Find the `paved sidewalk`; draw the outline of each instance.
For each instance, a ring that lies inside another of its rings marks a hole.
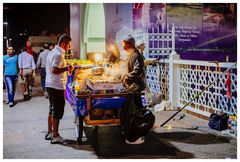
[[[65,159],[85,159],[108,158],[146,158],[150,159],[155,158],[174,159],[191,158],[210,159],[215,158],[219,159],[232,158],[237,158],[237,142],[236,138],[225,136],[218,132],[208,129],[207,125],[207,121],[188,114],[181,120],[170,121],[165,127],[161,128],[160,124],[173,114],[173,111],[164,111],[159,113],[155,113],[156,117],[155,125],[152,131],[146,136],[145,143],[141,145],[126,145],[120,136],[120,132],[118,126],[108,126],[100,127],[97,133],[94,133],[92,128],[85,128],[85,133],[88,141],[83,145],[77,145],[74,130],[74,113],[66,101],[65,114],[60,123],[60,134],[64,137],[68,139],[68,143],[61,145],[57,144],[53,145],[48,141],[44,140],[44,135],[47,130],[48,100],[41,96],[41,92],[40,87],[34,87],[33,92],[33,98],[29,101],[23,102],[21,94],[18,91],[16,95],[17,104],[12,109],[7,105],[3,105],[3,158],[6,159]],[[6,92],[4,89],[3,98],[6,99]]]

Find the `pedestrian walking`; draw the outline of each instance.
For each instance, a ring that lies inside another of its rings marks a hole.
[[[44,49],[39,55],[37,62],[37,69],[40,69],[41,80],[41,84],[43,91],[45,97],[48,98],[48,94],[45,87],[46,71],[46,61],[48,54],[50,51],[48,45],[49,44],[45,44],[43,47]]]
[[[23,100],[26,101],[26,100],[30,100],[32,92],[32,85],[33,79],[35,75],[35,71],[36,67],[33,56],[30,54],[26,52],[26,48],[24,46],[22,50],[23,52],[20,54],[19,55],[18,59],[19,73],[21,78],[19,83],[22,85]]]
[[[13,107],[14,105],[14,97],[16,89],[16,85],[18,77],[18,71],[17,69],[18,59],[17,55],[14,55],[13,47],[8,47],[7,50],[7,55],[3,56],[3,61],[4,75],[4,79],[6,84],[8,95],[8,101],[9,107]]]

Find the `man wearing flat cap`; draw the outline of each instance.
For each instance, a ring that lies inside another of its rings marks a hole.
[[[126,88],[131,88],[131,87],[135,88],[132,90],[135,92],[140,92],[144,90],[146,86],[144,81],[145,77],[144,64],[144,57],[140,53],[135,46],[135,40],[130,34],[128,37],[123,40],[123,47],[125,51],[126,51],[128,55],[127,66],[128,70],[128,74],[123,78],[123,83]],[[139,105],[140,106],[142,106],[141,102]]]
[[[135,104],[137,109],[142,109],[143,107],[141,96],[141,92],[145,89],[146,85],[144,80],[145,80],[144,62],[144,58],[142,54],[136,49],[135,44],[135,40],[130,34],[128,37],[123,40],[123,47],[125,51],[126,51],[128,55],[127,66],[128,73],[122,79],[124,87],[126,88],[124,92],[128,93],[132,91],[133,97],[125,102],[127,106],[122,109],[121,112],[121,116],[120,118],[122,126],[122,135],[126,129],[127,128],[123,128],[128,124],[123,124],[129,119],[127,119],[129,111],[129,106],[132,100]],[[142,137],[138,139],[131,138],[131,136],[130,136],[126,138],[126,143],[131,144],[139,144],[144,142],[144,137]]]

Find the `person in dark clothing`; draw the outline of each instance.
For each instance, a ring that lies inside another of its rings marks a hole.
[[[148,65],[152,65],[158,62],[159,62],[160,59],[159,58],[152,60],[148,59],[150,60],[146,60],[144,56],[145,44],[146,43],[142,40],[140,40],[136,42],[136,47],[142,55],[144,59],[144,63],[145,69],[146,71],[146,66]]]
[[[137,110],[138,109],[143,108],[143,106],[141,96],[141,92],[146,88],[145,79],[144,62],[144,58],[142,54],[136,49],[135,44],[135,40],[132,36],[128,36],[127,38],[123,40],[123,47],[125,51],[126,51],[128,55],[127,66],[128,74],[124,76],[122,80],[123,84],[126,89],[122,92],[128,93],[132,93],[133,97],[130,99],[133,99],[136,105]],[[128,110],[128,106],[125,106],[121,111],[121,124],[124,124],[129,112]],[[144,137],[142,137],[133,142],[129,142],[127,138],[125,141],[129,144],[139,144],[144,142]],[[129,98],[128,100],[125,102],[129,102]],[[124,132],[124,125],[123,127],[122,126]],[[128,103],[125,105],[129,105]]]
[[[126,90],[124,91],[136,93],[135,96],[137,102],[135,103],[140,107],[142,107],[141,97],[141,93],[146,87],[145,80],[144,61],[144,57],[140,53],[135,47],[135,39],[131,36],[129,36],[129,37],[123,40],[123,43],[124,49],[127,53],[128,55],[127,66],[128,74],[123,77],[123,84],[126,88]]]
[[[46,75],[46,61],[48,54],[50,51],[48,45],[49,44],[45,44],[43,47],[44,49],[39,55],[37,62],[37,68],[40,69],[41,75],[41,84],[45,98],[48,98],[48,96],[45,85]]]
[[[145,42],[142,40],[140,40],[136,42],[136,47],[139,51],[142,56],[143,56],[144,60],[144,68],[145,72],[147,70],[147,66],[150,65],[156,65],[157,61],[158,63],[160,59],[159,58],[152,60],[148,59],[148,60],[145,59],[144,54],[145,46]],[[145,79],[146,86],[145,90],[145,94],[150,93],[151,93],[149,86],[148,87],[146,76]]]

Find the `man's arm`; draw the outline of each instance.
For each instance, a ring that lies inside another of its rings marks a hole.
[[[71,65],[67,65],[69,66],[61,68],[55,67],[52,68],[52,73],[55,74],[60,74],[64,72],[69,71],[70,75],[73,70],[73,66]]]
[[[36,66],[33,56],[32,57],[32,70],[35,70],[36,68]]]
[[[41,66],[42,58],[42,53],[41,53],[38,58],[36,67],[37,67],[38,70]]]
[[[157,59],[149,60],[144,60],[144,64],[145,66],[157,63],[157,61],[158,63],[160,59],[158,57]]]
[[[35,76],[35,72],[36,66],[33,55],[32,57],[32,72],[34,78]]]
[[[23,74],[22,64],[22,60],[21,55],[18,55],[18,61],[19,73],[21,77]]]
[[[19,69],[18,60],[18,56],[16,56],[17,61],[16,66],[17,66],[17,70],[19,73]]]
[[[57,67],[53,67],[52,69],[52,73],[55,74],[60,74],[64,72],[68,71],[68,67],[59,68]]]
[[[64,61],[64,56],[62,55],[58,55],[54,57],[52,63],[52,73],[55,74],[59,74],[63,73],[67,71],[71,72],[73,69],[72,65],[67,66],[65,67],[61,67],[61,66]]]
[[[3,55],[3,73],[5,69],[5,60]]]

